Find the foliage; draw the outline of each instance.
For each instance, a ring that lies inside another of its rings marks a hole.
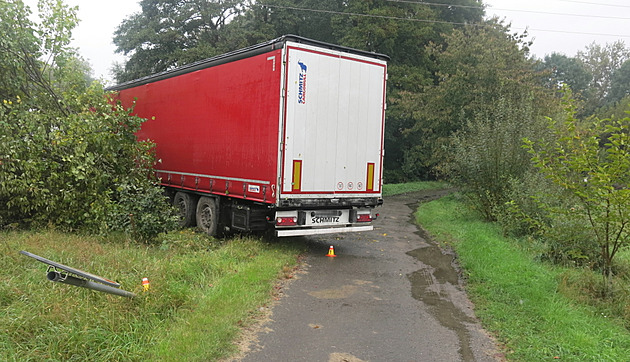
[[[610,103],[598,109],[591,117],[602,119],[607,118],[623,118],[627,115],[626,111],[630,105],[630,94],[617,102]]]
[[[497,207],[505,204],[512,180],[519,180],[529,167],[529,156],[520,146],[520,139],[528,135],[538,135],[544,127],[541,121],[545,113],[554,111],[553,93],[543,87],[540,74],[535,70],[535,64],[527,55],[527,44],[520,35],[508,35],[508,31],[501,23],[491,22],[484,27],[469,27],[462,31],[457,30],[447,36],[445,48],[436,46],[431,49],[432,54],[440,65],[440,82],[420,96],[410,97],[405,105],[413,111],[417,121],[407,132],[408,136],[416,139],[414,147],[408,151],[403,169],[409,172],[422,172],[422,167],[431,171],[437,168],[465,193],[488,220],[494,220]]]
[[[572,195],[575,205],[569,209],[556,207],[540,199],[551,215],[561,215],[571,222],[572,227],[584,224],[589,226],[588,233],[597,244],[602,274],[609,279],[612,275],[613,259],[620,249],[630,245],[630,190],[627,185],[630,180],[630,118],[598,120],[584,128],[574,117],[574,111],[570,103],[567,107],[568,117],[563,123],[549,119],[549,129],[556,137],[551,140],[526,140],[526,146],[536,167],[551,181],[565,189]]]
[[[624,98],[630,96],[630,59],[627,59],[619,68],[615,69],[611,76],[611,84],[609,93],[607,95],[607,101],[610,103],[618,102]]]
[[[448,158],[446,151],[452,135],[474,123],[477,116],[498,125],[501,121],[501,113],[506,111],[505,106],[511,107],[513,111],[529,102],[536,102],[539,107],[532,107],[530,113],[524,118],[531,122],[548,109],[549,100],[545,98],[539,75],[534,71],[533,62],[527,56],[527,44],[523,40],[524,35],[509,35],[508,28],[493,20],[486,23],[484,27],[472,26],[454,31],[445,37],[445,45],[435,44],[429,48],[429,54],[439,66],[436,84],[426,87],[424,93],[417,94],[407,93],[401,101],[400,106],[413,117],[414,123],[403,132],[414,146],[406,150],[403,170],[420,177],[436,176],[436,168]]]
[[[526,238],[534,243],[536,256],[540,260],[550,261],[556,264],[574,267],[594,267],[598,259],[598,249],[596,243],[589,234],[587,225],[563,214],[550,213],[549,208],[541,206],[541,200],[559,210],[568,210],[575,205],[572,195],[563,188],[552,182],[536,169],[530,167],[521,179],[511,180],[507,194],[507,202],[497,207],[495,215],[505,234],[516,237]]]
[[[233,22],[228,25],[227,29],[231,36],[247,41],[239,43],[246,46],[266,41],[283,35],[292,34],[331,43],[335,43],[337,39],[333,33],[335,28],[333,24],[334,14],[343,12],[346,1],[340,0],[302,0],[298,1],[276,0],[259,0],[252,1],[243,14],[235,18]]]
[[[2,160],[0,167],[0,199],[5,206],[0,213],[2,224],[18,223],[24,226],[53,226],[68,230],[87,229],[97,233],[115,230],[130,231],[141,239],[149,239],[175,226],[161,191],[149,177],[153,159],[151,144],[137,143],[134,134],[143,120],[129,115],[128,111],[119,107],[113,107],[107,100],[100,86],[94,85],[83,94],[72,94],[76,103],[67,108],[68,116],[56,116],[43,110],[34,110],[19,98],[15,102],[5,101],[4,112],[0,113],[0,153]],[[127,221],[134,212],[139,218],[134,225]]]
[[[193,1],[161,0],[141,0],[140,5],[143,10],[124,20],[115,32],[113,41],[118,51],[129,57],[128,62],[115,68],[116,77],[119,82],[126,81],[166,70],[225,52],[220,46],[223,35],[222,28],[235,16],[240,13],[244,4],[244,0],[211,1],[199,0]]]
[[[622,40],[614,42],[603,46],[595,43],[590,44],[584,51],[579,51],[576,57],[586,66],[593,77],[589,86],[589,97],[586,102],[584,111],[581,113],[587,116],[592,114],[600,107],[606,105],[606,98],[611,90],[612,80],[613,75],[630,56],[630,51]]]
[[[521,146],[520,140],[527,136],[540,136],[543,128],[541,120],[535,110],[538,104],[531,95],[529,99],[525,97],[516,102],[503,98],[498,99],[494,106],[478,113],[467,123],[466,127],[452,137],[449,160],[444,169],[453,183],[468,197],[472,205],[488,220],[496,220],[497,216],[503,213],[502,206],[510,200],[511,188],[521,182],[531,167],[528,154]]]
[[[571,90],[576,98],[581,99],[588,98],[590,89],[588,88],[593,77],[591,72],[586,66],[581,59],[572,57],[557,53],[553,53],[544,57],[544,61],[538,66],[543,70],[549,70],[549,78],[547,81],[547,87],[560,90],[568,86]]]
[[[76,13],[77,9],[64,6],[62,1],[52,0],[39,0],[38,5],[41,21],[37,24],[28,19],[32,12],[19,0],[11,0],[0,3],[0,58],[0,66],[3,76],[0,82],[0,97],[4,100],[15,100],[18,95],[23,100],[34,99],[33,106],[40,108],[48,108],[66,115],[66,110],[60,99],[63,86],[71,87],[76,85],[76,79],[63,72],[64,67],[76,66],[76,57],[73,50],[69,48],[71,33],[77,22]]]
[[[1,92],[4,98],[0,107],[0,202],[0,226],[58,227],[65,230],[85,229],[94,232],[103,232],[120,229],[134,233],[138,238],[148,240],[175,225],[170,211],[154,180],[149,179],[153,158],[150,143],[137,143],[134,132],[138,130],[143,120],[130,115],[130,111],[112,103],[98,83],[88,84],[83,61],[76,57],[73,50],[67,47],[72,29],[76,24],[76,9],[65,7],[61,1],[44,0],[39,3],[41,22],[36,24],[27,19],[30,10],[19,1],[2,2],[5,11],[1,13],[2,46],[5,51],[2,56],[3,67],[10,70],[3,79]],[[136,214],[135,225],[120,223],[122,214],[129,215]]]

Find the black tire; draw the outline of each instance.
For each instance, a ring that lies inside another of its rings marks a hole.
[[[218,227],[219,216],[218,209],[218,203],[216,199],[209,197],[201,197],[197,203],[196,214],[196,219],[198,228],[202,231],[206,233],[211,236],[216,236]]]
[[[197,197],[193,195],[183,192],[176,192],[173,199],[173,205],[177,208],[179,217],[179,225],[182,227],[191,227],[196,225],[196,219]]]

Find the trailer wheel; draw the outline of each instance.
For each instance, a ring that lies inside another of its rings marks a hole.
[[[214,198],[206,197],[201,197],[197,203],[196,214],[196,219],[198,228],[202,231],[206,233],[211,236],[215,236],[217,234],[219,214],[216,200]]]
[[[193,195],[183,192],[176,192],[176,193],[173,199],[173,205],[177,208],[178,212],[179,220],[179,225],[182,227],[188,227],[195,226],[196,222],[196,204],[197,198]]]

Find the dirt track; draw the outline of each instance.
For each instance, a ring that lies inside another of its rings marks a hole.
[[[305,243],[309,250],[300,276],[283,289],[283,296],[270,311],[270,319],[250,333],[250,337],[244,344],[246,352],[237,359],[246,361],[494,361],[502,359],[492,339],[483,331],[474,315],[473,306],[468,299],[458,277],[453,255],[439,250],[412,222],[412,213],[419,203],[442,196],[447,191],[427,191],[386,198],[384,206],[377,210],[381,215],[372,232],[300,238],[290,241]],[[326,257],[330,245],[334,245],[337,258]]]

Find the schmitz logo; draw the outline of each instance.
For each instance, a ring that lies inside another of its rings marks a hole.
[[[301,104],[305,104],[306,102],[306,92],[307,66],[303,63],[300,61],[298,61],[298,65],[300,66],[300,72],[298,78],[298,103]]]

